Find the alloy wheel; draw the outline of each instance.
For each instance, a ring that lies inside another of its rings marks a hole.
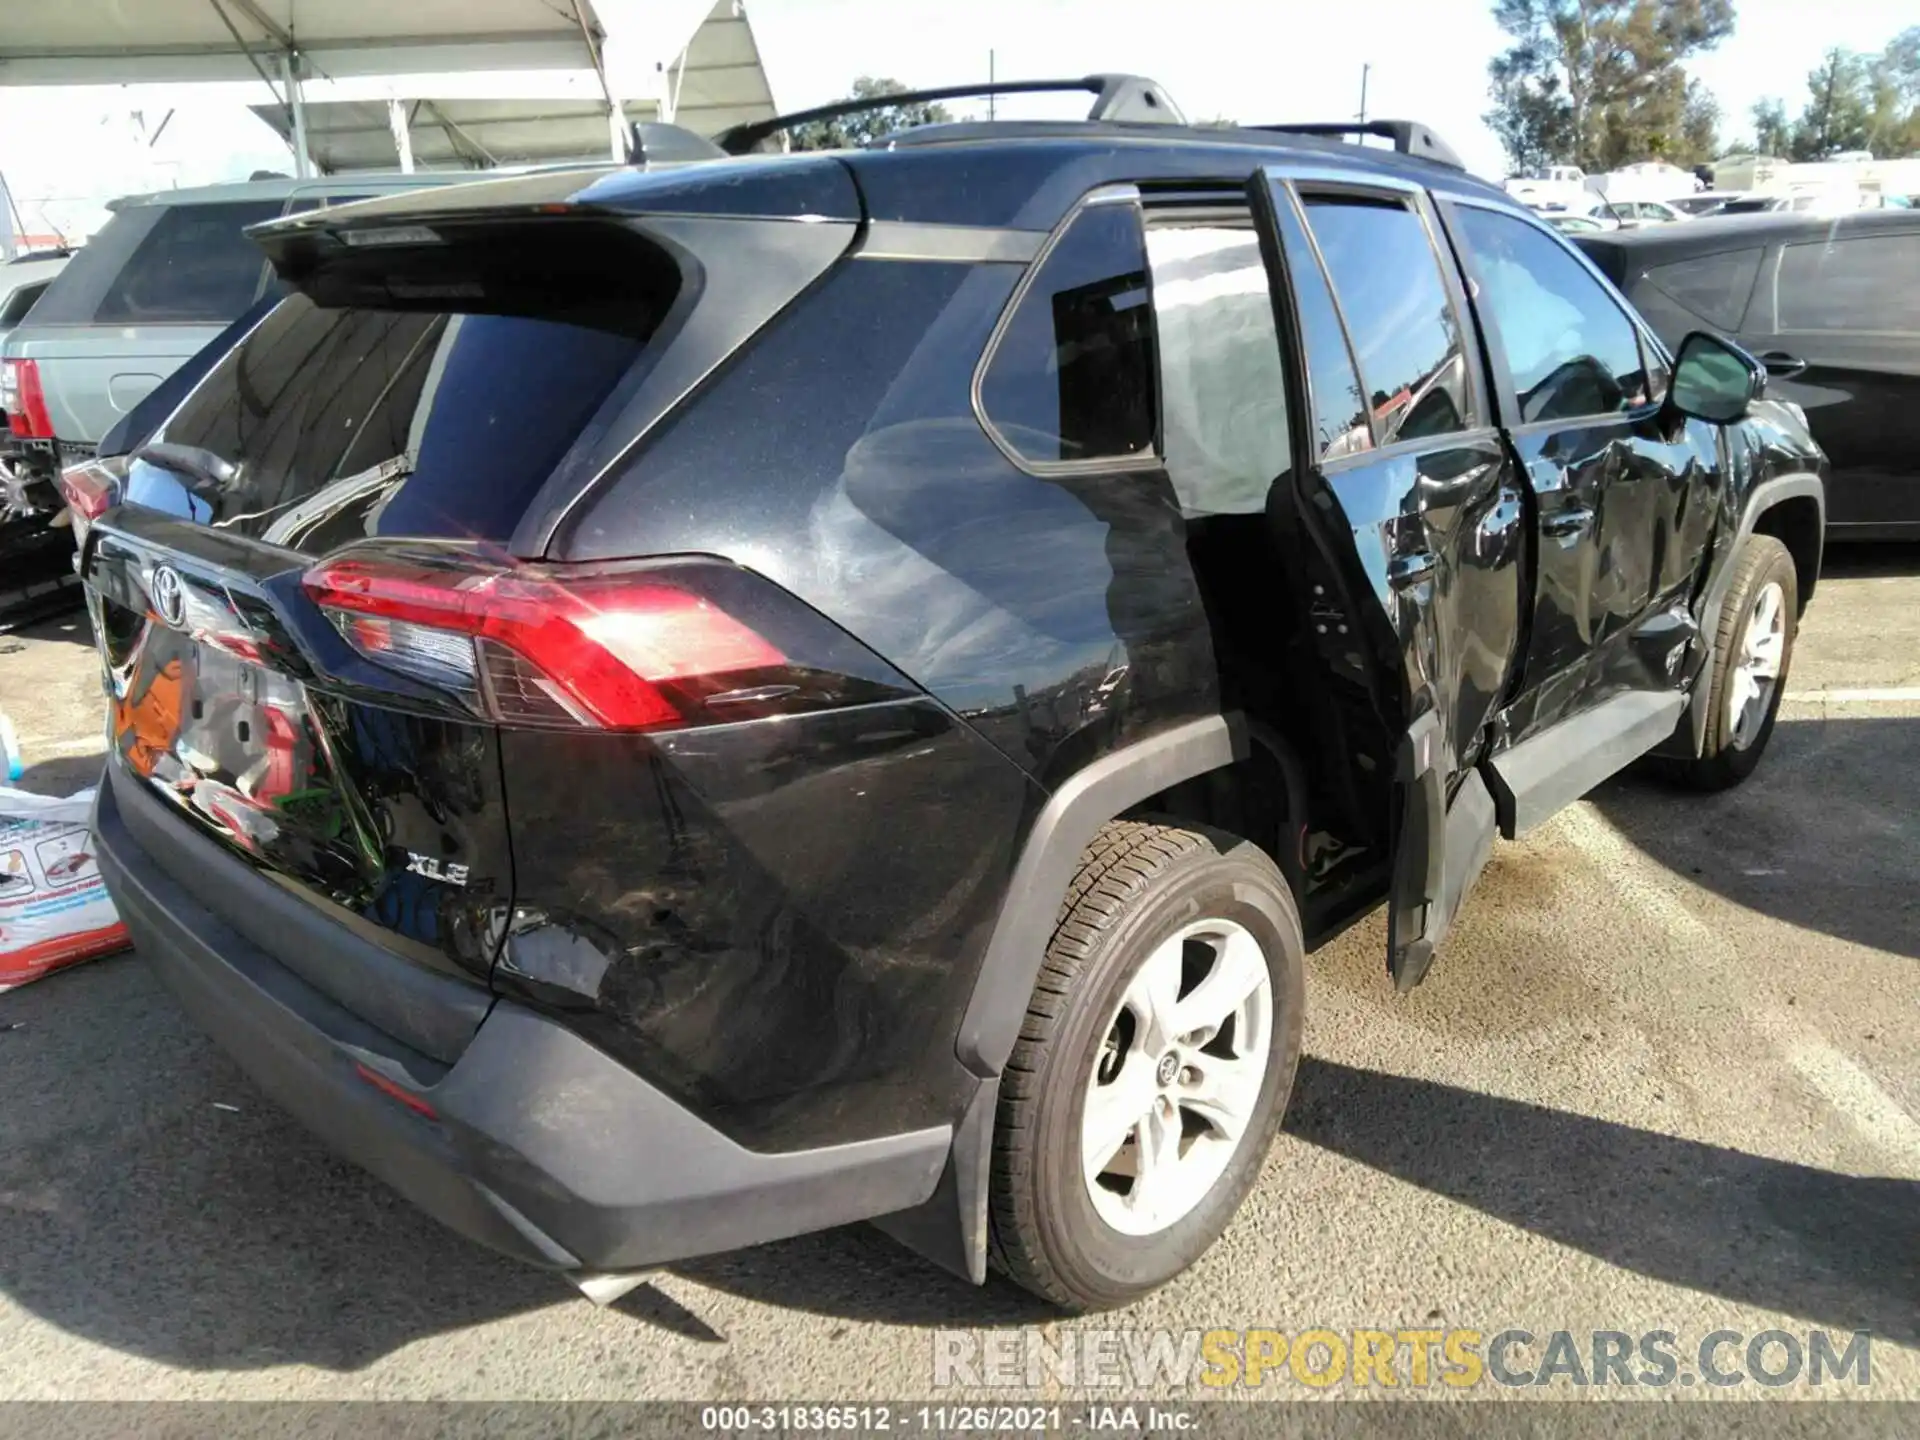
[[[1200,1204],[1230,1162],[1258,1106],[1272,1040],[1273,992],[1267,960],[1255,936],[1234,921],[1206,920],[1187,926],[1157,947],[1135,974],[1111,1019],[1087,1085],[1082,1124],[1082,1160],[1087,1188],[1100,1219],[1120,1233],[1147,1236],[1175,1224]]]
[[[1734,748],[1744,749],[1754,741],[1770,709],[1774,690],[1779,682],[1786,643],[1786,608],[1783,588],[1776,582],[1765,585],[1757,593],[1742,635],[1740,654],[1731,671],[1727,704],[1727,726]]]

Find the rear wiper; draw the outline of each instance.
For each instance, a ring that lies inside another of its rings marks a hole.
[[[196,494],[225,494],[236,488],[240,473],[237,467],[212,451],[196,446],[159,441],[142,447],[130,458],[161,467],[194,481],[188,488]]]

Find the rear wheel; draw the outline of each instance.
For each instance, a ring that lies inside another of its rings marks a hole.
[[[1284,1111],[1298,1059],[1303,992],[1303,945],[1293,899],[1280,872],[1256,846],[1229,836],[1137,822],[1117,822],[1102,829],[1070,888],[1018,1041],[1002,1081],[992,1171],[992,1255],[997,1267],[1031,1291],[1072,1310],[1122,1305],[1184,1271],[1217,1239],[1251,1188]]]
[[[1715,639],[1708,718],[1702,756],[1680,766],[1680,776],[1694,787],[1708,791],[1728,788],[1743,781],[1757,766],[1773,730],[1784,691],[1797,627],[1797,576],[1790,552],[1777,537],[1753,534],[1739,552]]]

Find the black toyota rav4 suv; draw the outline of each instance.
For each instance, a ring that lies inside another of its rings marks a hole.
[[[143,955],[259,1084],[332,1144],[456,1229],[608,1297],[658,1263],[864,1219],[976,1281],[989,1265],[1069,1308],[1118,1304],[1180,1273],[1221,1233],[1252,1184],[1284,1112],[1301,1046],[1304,954],[1384,902],[1387,979],[1417,983],[1490,852],[1643,754],[1704,788],[1741,781],[1766,745],[1821,552],[1824,460],[1748,356],[1704,334],[1670,355],[1581,254],[1411,124],[1374,125],[1393,149],[1305,129],[1191,130],[1151,84],[1098,78],[1094,118],[917,129],[866,149],[502,179],[303,214],[253,231],[292,292],[232,348],[133,457],[83,553],[114,737],[96,816],[100,866]]]

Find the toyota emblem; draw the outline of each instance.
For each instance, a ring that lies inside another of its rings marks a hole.
[[[150,595],[159,616],[167,625],[176,628],[183,628],[185,616],[184,584],[179,574],[169,566],[161,565],[154,569],[150,582]]]

